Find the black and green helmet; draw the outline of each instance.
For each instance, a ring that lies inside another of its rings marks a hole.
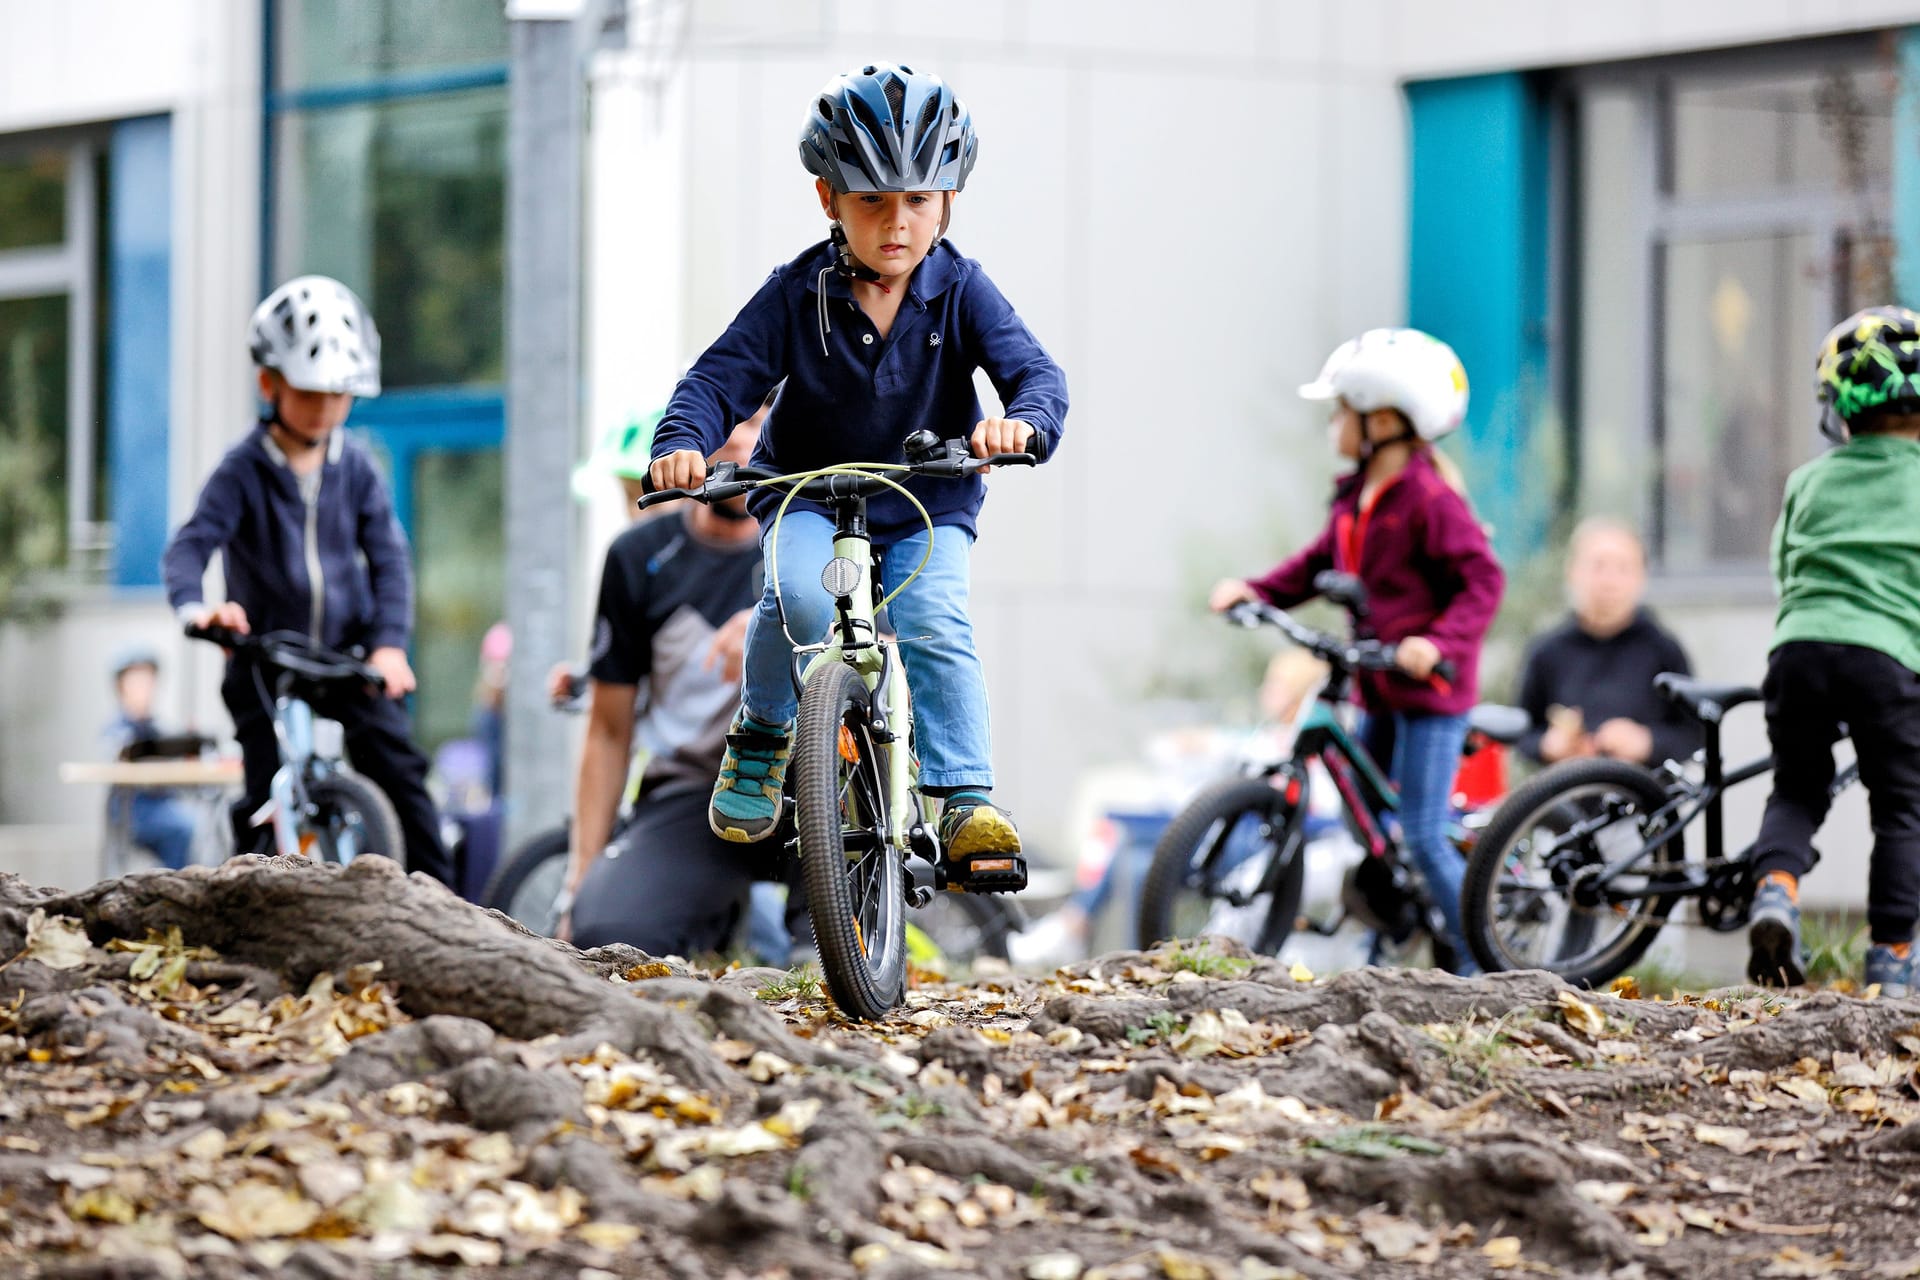
[[[1825,409],[1821,430],[1844,440],[1844,427],[1836,432],[1836,424],[1848,424],[1867,412],[1884,408],[1920,413],[1920,313],[1897,305],[1864,309],[1833,328],[1822,344],[1818,364],[1818,395]]]

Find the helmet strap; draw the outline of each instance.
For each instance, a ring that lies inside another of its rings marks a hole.
[[[1378,450],[1394,444],[1409,442],[1417,445],[1421,439],[1404,413],[1399,413],[1403,426],[1402,432],[1395,436],[1376,441],[1371,438],[1366,429],[1366,414],[1361,414],[1361,437],[1359,463],[1363,469],[1369,464]]]
[[[837,251],[835,270],[843,279],[880,284],[882,279],[879,273],[859,261],[852,255],[847,237],[842,225],[836,217],[830,226],[830,239]],[[885,291],[887,286],[881,284]]]
[[[951,215],[951,202],[953,193],[949,191],[943,191],[943,210],[940,225],[929,247],[929,254],[938,247],[947,232]]]
[[[1821,435],[1836,444],[1843,445],[1851,440],[1852,434],[1847,422],[1839,414],[1830,403],[1823,403],[1821,410],[1818,428]]]
[[[296,443],[305,449],[319,448],[326,441],[326,434],[316,437],[307,435],[291,427],[281,415],[277,394],[269,403],[268,410],[259,417],[260,426],[271,433],[271,429],[276,426]]]

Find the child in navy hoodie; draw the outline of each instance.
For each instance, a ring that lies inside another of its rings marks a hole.
[[[405,835],[407,867],[450,883],[451,868],[425,782],[428,762],[411,739],[407,718],[398,701],[416,686],[406,653],[412,622],[412,577],[406,538],[394,516],[389,491],[367,453],[340,430],[355,397],[380,393],[379,338],[371,317],[351,290],[327,277],[305,276],[286,283],[255,309],[249,342],[267,412],[255,430],[231,448],[204,485],[191,518],[174,534],[161,561],[170,603],[185,624],[224,626],[243,633],[294,631],[337,650],[359,644],[385,680],[386,698],[339,699],[323,713],[342,722],[349,761],[391,798]],[[246,795],[235,807],[236,849],[247,852],[256,842],[249,816],[265,803],[279,760],[265,678],[243,654],[232,657],[221,689],[244,755]],[[214,607],[204,603],[202,577],[215,551],[222,552],[227,601]]]

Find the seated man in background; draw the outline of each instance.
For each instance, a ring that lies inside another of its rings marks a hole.
[[[1531,730],[1517,743],[1520,750],[1542,764],[1582,756],[1603,756],[1646,765],[1687,758],[1700,746],[1699,726],[1652,688],[1653,677],[1664,672],[1690,673],[1690,664],[1680,644],[1641,603],[1646,581],[1646,552],[1637,534],[1618,520],[1595,516],[1580,523],[1570,540],[1566,576],[1572,616],[1529,646],[1518,700],[1533,720]]]
[[[144,647],[125,650],[116,658],[112,669],[118,712],[107,733],[121,761],[197,756],[206,740],[196,735],[164,735],[155,723],[153,708],[159,668],[158,656]],[[193,809],[172,789],[114,788],[109,804],[130,806],[126,830],[133,844],[150,850],[167,868],[179,870],[189,864],[196,825]]]

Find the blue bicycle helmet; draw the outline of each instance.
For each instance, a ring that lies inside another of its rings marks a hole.
[[[876,63],[833,78],[810,106],[798,143],[805,169],[828,183],[836,193],[962,190],[977,158],[977,140],[969,111],[939,76],[890,63]]]

